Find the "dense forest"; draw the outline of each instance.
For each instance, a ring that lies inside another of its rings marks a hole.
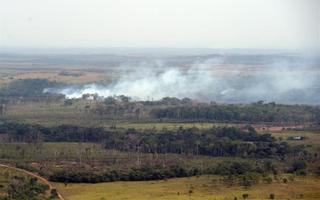
[[[242,105],[210,104],[202,104],[194,106],[192,105],[181,106],[177,106],[162,108],[156,108],[151,110],[151,115],[156,118],[159,119],[165,118],[170,119],[181,119],[188,120],[198,119],[218,121],[222,121],[229,122],[227,121],[242,122],[278,122],[280,123],[289,122],[302,123],[300,122],[317,121],[319,118],[319,113],[320,109],[317,107],[315,107],[300,105],[291,106],[287,105],[278,105],[274,103],[267,103],[259,102],[254,104]]]
[[[173,166],[163,166],[159,165],[151,166],[147,165],[139,168],[130,168],[124,171],[119,170],[99,171],[99,172],[75,170],[61,170],[53,172],[49,177],[50,181],[69,183],[95,183],[102,182],[125,181],[136,181],[157,180],[180,177],[187,177],[206,174],[220,175],[225,177],[226,181],[230,182],[230,178],[235,182],[239,182],[241,185],[250,186],[256,182],[261,180],[268,183],[272,182],[272,178],[269,176],[275,176],[280,172],[277,166],[272,160],[266,160],[262,161],[256,161],[255,163],[248,161],[223,161],[211,166],[206,166],[205,169],[193,168],[189,169],[183,166],[171,165]],[[296,175],[306,175],[307,171],[307,163],[302,160],[297,160],[299,161],[290,162],[285,172],[288,173],[292,173]]]

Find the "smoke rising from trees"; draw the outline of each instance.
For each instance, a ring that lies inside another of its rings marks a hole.
[[[150,63],[142,63],[135,67],[130,66],[129,62],[118,67],[122,73],[119,78],[111,83],[91,83],[83,85],[77,85],[58,88],[49,88],[44,91],[48,92],[64,94],[68,98],[81,98],[83,94],[97,94],[102,97],[123,95],[128,96],[135,100],[156,100],[166,97],[189,98],[202,101],[212,101],[228,103],[246,103],[255,102],[260,100],[269,101],[274,101],[278,103],[299,104],[319,104],[320,81],[320,75],[318,71],[313,68],[309,68],[307,63],[284,60],[277,60],[266,65],[260,66],[246,65],[226,65],[224,60],[214,58],[195,63],[187,67],[168,67],[165,62],[157,61]]]

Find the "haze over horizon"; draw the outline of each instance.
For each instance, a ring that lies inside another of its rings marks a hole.
[[[103,1],[99,0],[86,1],[82,0],[57,1],[47,0],[32,0],[24,1],[14,0],[8,1],[0,0],[0,48],[90,48],[113,47],[154,48],[166,47],[171,48],[213,48],[270,49],[317,49],[319,45],[319,9],[320,1],[314,0],[243,0],[239,1],[225,0],[204,0],[200,1],[166,0],[158,1],[142,0],[132,1],[128,0],[116,1],[107,0]]]
[[[64,94],[68,98],[80,98],[87,93],[96,93],[104,97],[116,95],[126,95],[137,99],[160,98],[171,96],[182,98],[189,97],[206,101],[211,100],[234,103],[251,102],[260,100],[275,101],[285,103],[297,103],[318,104],[319,85],[320,15],[320,0],[314,0],[167,0],[121,0],[117,1],[107,0],[54,0],[12,0],[8,1],[0,0],[0,67],[10,68],[15,63],[25,67],[29,64],[29,68],[49,66],[54,67],[63,66],[63,71],[75,67],[105,70],[110,66],[118,75],[112,78],[113,82],[106,84],[93,80],[88,83],[75,86],[71,85],[61,88],[46,88],[50,92]],[[28,57],[10,55],[10,53],[35,54]],[[222,69],[228,67],[232,68],[226,76]],[[106,76],[112,70],[104,72]]]

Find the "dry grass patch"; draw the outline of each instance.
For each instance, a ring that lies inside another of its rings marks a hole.
[[[271,193],[275,194],[276,199],[320,199],[320,180],[314,177],[302,178],[296,178],[296,180],[287,184],[275,182],[271,184],[260,184],[247,189],[239,186],[227,187],[219,181],[220,177],[216,176],[199,176],[201,177],[184,178],[164,180],[160,181],[128,182],[98,183],[100,184],[69,184],[65,187],[64,184],[55,184],[61,193],[69,200],[99,200],[103,199],[114,200],[126,199],[135,200],[147,200],[151,199],[156,200],[188,200],[192,199],[196,200],[221,199],[233,199],[236,197],[241,200],[243,194],[249,194],[249,199],[268,199]]]

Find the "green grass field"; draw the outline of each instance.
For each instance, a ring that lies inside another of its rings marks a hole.
[[[288,142],[289,144],[294,146],[297,145],[304,145],[308,151],[314,154],[319,154],[320,150],[320,132],[318,131],[299,131],[289,130],[285,130],[283,131],[279,131],[271,132],[272,135],[276,138],[280,140]],[[287,138],[291,137],[295,137],[293,136],[300,136],[305,138],[302,140],[290,140]]]
[[[320,132],[314,131],[300,131],[288,130],[284,130],[286,131],[275,132],[271,132],[273,136],[279,139],[280,138],[281,138],[285,141],[289,142],[291,144],[296,144],[315,145],[320,145]],[[288,140],[288,137],[292,137],[293,136],[301,136],[306,138],[303,140]]]
[[[54,184],[65,198],[68,200],[122,200],[126,199],[135,200],[147,200],[151,199],[156,200],[205,200],[214,199],[218,200],[235,198],[242,199],[242,194],[249,194],[249,199],[268,199],[271,193],[275,194],[276,199],[320,199],[320,179],[315,177],[308,177],[306,178],[296,177],[293,182],[283,183],[274,181],[272,184],[265,184],[261,183],[247,189],[239,186],[228,187],[219,181],[220,177],[216,176],[199,176],[201,177],[184,178],[164,180],[160,181],[128,182],[98,183],[100,184],[69,184],[66,186],[63,184]]]

